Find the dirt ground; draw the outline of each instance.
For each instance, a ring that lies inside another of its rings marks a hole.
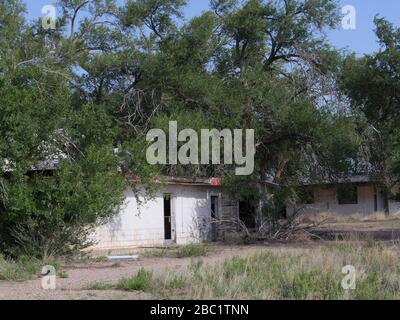
[[[107,262],[88,262],[70,263],[62,265],[62,269],[68,278],[57,278],[57,289],[50,291],[41,289],[41,277],[35,280],[18,283],[12,282],[0,281],[0,300],[137,300],[154,298],[148,294],[136,292],[125,292],[114,290],[99,291],[85,290],[88,285],[98,282],[116,285],[121,278],[134,276],[141,267],[153,272],[155,276],[168,272],[184,271],[192,262],[191,258],[153,257],[141,254],[138,262],[125,262],[117,265]],[[321,235],[329,235],[325,239],[331,241],[307,241],[292,243],[270,243],[248,246],[210,245],[208,255],[201,258],[205,264],[212,265],[221,264],[228,258],[237,256],[245,257],[269,251],[283,251],[287,252],[294,251],[306,251],[329,245],[336,244],[338,239],[327,239],[335,237],[339,234],[371,236],[378,241],[392,241],[400,238],[400,221],[387,221],[371,222],[353,223],[334,223],[320,228]],[[348,241],[352,240],[345,237]]]

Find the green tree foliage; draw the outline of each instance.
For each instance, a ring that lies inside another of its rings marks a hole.
[[[42,257],[64,254],[74,250],[86,247],[90,242],[90,233],[93,228],[113,216],[121,203],[124,183],[118,170],[118,158],[113,155],[113,137],[115,133],[108,115],[104,116],[100,110],[95,110],[92,103],[74,104],[71,89],[72,75],[67,64],[56,57],[49,57],[47,40],[35,33],[35,28],[26,24],[23,18],[24,9],[19,1],[5,1],[0,4],[1,29],[0,68],[0,160],[1,180],[0,223],[0,250],[13,254],[25,253]],[[59,164],[55,171],[55,164]]]
[[[74,62],[77,89],[73,98],[78,104],[90,101],[112,118],[117,134],[113,144],[122,146],[143,145],[145,133],[152,127],[168,129],[168,120],[178,120],[179,130],[188,127],[198,130],[205,128],[255,129],[257,142],[257,170],[251,180],[259,181],[271,176],[277,183],[293,183],[306,176],[315,179],[326,179],[346,171],[351,164],[348,160],[355,152],[358,139],[351,116],[337,107],[336,90],[333,77],[341,57],[339,53],[329,47],[323,36],[324,29],[336,26],[339,18],[335,1],[263,1],[259,0],[239,1],[211,1],[210,10],[186,22],[181,19],[185,1],[177,0],[130,0],[118,9],[113,1],[96,1],[97,10],[91,9],[92,1],[60,1],[65,16],[62,20],[64,35],[59,52],[68,51]],[[166,174],[200,175],[204,176],[229,175],[233,168],[226,166],[187,166],[174,165],[160,168]],[[146,163],[131,146],[123,152],[127,170],[140,161],[140,167],[152,177],[158,170],[146,167]],[[79,26],[75,18],[81,12],[85,14]]]
[[[352,108],[362,114],[365,119],[359,123],[359,130],[364,134],[364,155],[369,173],[384,179],[389,189],[400,181],[400,133],[397,122],[400,118],[400,98],[399,94],[400,84],[399,74],[400,66],[400,30],[383,18],[375,17],[376,33],[380,46],[380,50],[374,54],[359,58],[353,55],[348,57],[343,65],[342,76],[342,87],[344,91],[350,98]]]
[[[140,51],[151,50],[142,64],[142,81],[136,86],[145,92],[153,92],[153,104],[160,109],[152,121],[161,127],[160,120],[165,122],[178,119],[182,129],[189,125],[194,128],[252,128],[256,129],[258,170],[253,178],[258,181],[267,175],[273,176],[277,183],[287,182],[312,174],[317,179],[346,170],[349,164],[345,160],[357,149],[348,142],[357,140],[351,118],[332,103],[332,86],[325,88],[341,55],[329,48],[322,36],[322,29],[335,26],[338,18],[335,1],[256,1],[211,1],[212,11],[208,11],[186,23],[168,29],[169,33],[161,35],[150,26],[139,42],[152,47],[143,47]],[[231,170],[223,166],[202,168],[194,167],[182,169],[178,167],[168,167],[168,173],[178,173],[212,175],[225,175]],[[158,7],[165,14],[172,12],[178,3],[169,0],[170,8],[164,2]],[[128,24],[127,27],[135,28],[137,24]],[[140,3],[133,0],[130,5]]]
[[[23,7],[18,0],[7,0],[0,3],[0,108],[1,138],[0,147],[3,175],[1,182],[2,212],[0,224],[3,247],[30,241],[28,236],[40,238],[38,248],[45,246],[47,255],[53,251],[61,252],[68,247],[78,248],[85,244],[90,230],[113,215],[121,201],[124,185],[121,176],[129,171],[140,177],[146,185],[158,174],[226,177],[232,186],[240,185],[253,198],[261,198],[265,191],[252,186],[267,179],[283,185],[309,180],[328,179],[347,172],[353,164],[350,160],[357,153],[359,138],[353,114],[341,106],[341,96],[337,89],[334,77],[340,66],[341,54],[331,48],[324,38],[324,30],[334,27],[339,19],[336,0],[212,0],[209,10],[188,21],[183,16],[185,0],[128,0],[120,8],[114,0],[58,0],[59,16],[56,30],[44,30],[39,20],[29,25],[23,18]],[[251,177],[235,178],[232,166],[190,165],[149,166],[145,158],[147,143],[144,138],[150,128],[167,128],[170,120],[178,121],[179,129],[254,129],[256,138],[256,170]],[[62,156],[59,168],[49,175],[31,169],[40,161],[45,161],[57,154]],[[52,248],[57,243],[62,243],[62,248]]]
[[[246,178],[247,185],[268,179],[283,185],[301,183],[305,178],[316,181],[330,179],[346,173],[352,169],[353,163],[350,159],[356,157],[360,138],[355,130],[353,115],[341,107],[341,97],[334,78],[342,55],[329,47],[323,36],[323,30],[336,25],[338,18],[336,3],[332,1],[252,1],[211,1],[211,10],[187,22],[168,29],[169,33],[161,35],[151,27],[142,35],[140,42],[146,44],[140,51],[150,50],[141,67],[143,78],[136,88],[153,93],[153,104],[160,109],[151,122],[158,127],[167,128],[169,119],[178,120],[179,128],[253,128],[256,133],[256,170],[252,176]],[[232,177],[232,168],[225,166],[178,166],[165,167],[165,173]],[[244,182],[242,177],[225,179],[235,188]],[[248,188],[250,196],[254,196],[253,188]],[[257,197],[262,196],[265,192],[258,190]],[[136,28],[135,23],[126,27]],[[175,6],[176,2],[171,1],[171,6]]]

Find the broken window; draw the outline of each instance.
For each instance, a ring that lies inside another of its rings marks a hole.
[[[337,196],[339,205],[343,205],[358,204],[358,187],[354,185],[341,185],[337,187]]]
[[[297,191],[298,199],[299,197],[299,202],[300,204],[311,205],[315,203],[314,188],[312,187],[302,187]]]

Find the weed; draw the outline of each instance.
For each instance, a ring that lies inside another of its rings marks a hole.
[[[229,258],[222,265],[212,266],[206,265],[200,260],[195,260],[185,272],[167,274],[158,278],[152,278],[150,273],[141,270],[142,275],[124,281],[119,288],[140,288],[140,290],[148,290],[154,295],[169,299],[190,299],[213,300],[217,299],[240,300],[245,299],[304,300],[375,299],[400,299],[400,266],[400,257],[397,251],[379,246],[365,246],[346,244],[340,244],[334,247],[298,252],[267,252],[247,258]],[[342,288],[342,281],[344,277],[342,270],[345,265],[353,265],[356,269],[356,289],[350,293]]]
[[[177,249],[176,254],[176,255],[179,258],[192,257],[199,257],[207,255],[208,251],[208,248],[204,246],[196,245],[186,245],[188,246],[183,246]]]
[[[85,290],[100,291],[111,290],[115,287],[113,285],[106,283],[100,282],[96,282],[91,284],[89,284],[86,288],[85,286]]]
[[[27,256],[21,256],[15,261],[5,259],[4,257],[0,255],[0,280],[17,281],[23,281],[28,280],[33,278],[33,276],[37,274],[39,270],[39,261],[35,258]]]
[[[143,292],[149,291],[152,287],[153,282],[152,284],[153,277],[151,272],[149,272],[142,268],[138,272],[134,277],[129,278],[125,278],[120,281],[117,286],[117,288],[126,291],[145,291]]]

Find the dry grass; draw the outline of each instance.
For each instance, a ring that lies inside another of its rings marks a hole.
[[[155,279],[153,294],[157,297],[169,299],[173,298],[202,299],[261,299],[284,300],[290,299],[309,300],[373,299],[400,299],[400,275],[398,247],[389,249],[373,244],[365,247],[346,244],[342,244],[331,248],[327,248],[300,253],[284,251],[275,253],[269,252],[246,258],[237,258],[227,259],[223,265],[212,267],[203,264],[201,259],[194,262],[187,272],[178,274],[172,273],[161,278]],[[347,291],[342,288],[343,277],[342,268],[347,265],[353,265],[356,270],[356,289],[352,291]]]
[[[39,275],[42,267],[49,265],[54,267],[56,271],[58,277],[63,278],[68,278],[68,274],[62,270],[58,261],[53,259],[49,259],[42,261],[30,256],[21,256],[14,260],[7,258],[0,254],[0,280],[11,281],[16,281],[21,282],[34,279]]]
[[[165,248],[159,249],[151,249],[144,251],[142,255],[146,257],[164,258],[167,257],[176,258],[197,257],[206,256],[209,250],[207,246],[203,245],[195,245],[192,244],[178,247],[170,249]]]
[[[195,259],[186,271],[170,271],[156,275],[142,268],[134,277],[122,279],[118,284],[113,286],[96,283],[87,288],[94,290],[107,290],[140,291],[145,292],[156,298],[162,299],[239,300],[243,299],[270,300],[342,300],[346,299],[363,300],[400,300],[400,248],[398,243],[393,243],[392,247],[384,247],[374,242],[365,245],[345,243],[314,250],[294,250],[266,251],[253,256],[228,258],[223,263],[216,265],[205,264],[202,259]],[[355,269],[356,285],[355,290],[345,290],[342,285],[345,276],[342,272],[344,266],[353,265]]]
[[[301,218],[301,223],[315,223],[319,224],[324,223],[347,223],[368,222],[372,222],[391,221],[400,220],[400,213],[396,214],[388,215],[382,212],[377,212],[369,215],[366,215],[358,213],[350,215],[340,215],[332,213],[323,213],[315,215],[306,215]]]
[[[14,261],[4,258],[0,253],[0,280],[15,281],[23,281],[32,279],[39,271],[39,261],[33,258],[25,256],[21,256],[18,260]]]

